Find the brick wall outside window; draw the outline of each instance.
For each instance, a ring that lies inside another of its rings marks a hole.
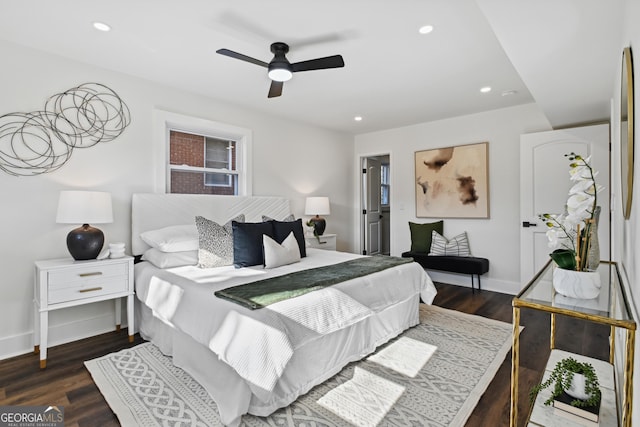
[[[205,163],[204,154],[204,149],[205,137],[201,136],[172,130],[170,133],[170,164],[175,165],[185,165],[199,167],[204,167]],[[192,172],[171,170],[171,193],[196,194],[207,194],[230,195],[235,194],[235,186],[226,187],[222,186],[208,186],[204,185],[204,173],[200,172]],[[235,167],[235,148],[234,150],[233,165]]]

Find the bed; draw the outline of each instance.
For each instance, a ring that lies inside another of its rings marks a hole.
[[[135,265],[136,315],[142,337],[152,342],[202,385],[216,402],[222,422],[230,426],[238,426],[244,413],[265,416],[289,404],[316,385],[335,375],[348,363],[359,360],[418,322],[418,306],[420,302],[431,303],[436,291],[430,278],[416,262],[409,262],[348,280],[253,310],[216,296],[215,292],[252,282],[295,276],[314,269],[333,269],[344,263],[361,260],[361,255],[306,248],[306,255],[297,262],[269,269],[262,266],[201,268],[195,265],[179,265],[166,268],[159,262],[141,261]],[[132,200],[132,251],[134,255],[150,254],[152,247],[140,237],[165,227],[193,224],[195,216],[201,216],[222,224],[242,213],[248,223],[262,222],[265,217],[282,221],[291,214],[288,200],[280,197],[260,197],[162,194],[134,194]]]

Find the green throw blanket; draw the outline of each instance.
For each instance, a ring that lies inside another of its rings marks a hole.
[[[277,302],[292,298],[345,281],[377,272],[400,265],[413,262],[413,259],[378,255],[360,258],[340,263],[291,273],[284,275],[253,282],[221,290],[214,292],[217,297],[229,300],[250,309],[258,309]]]

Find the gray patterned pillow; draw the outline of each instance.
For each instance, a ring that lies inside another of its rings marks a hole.
[[[241,214],[230,220],[223,226],[215,222],[201,216],[196,216],[195,221],[198,232],[199,249],[198,250],[198,267],[203,268],[219,267],[224,266],[233,265],[234,261],[233,252],[233,240],[232,221],[243,222],[245,218],[244,214]]]
[[[430,251],[429,255],[444,256],[471,256],[467,233],[464,232],[450,239],[447,239],[433,229],[432,234],[432,238]]]

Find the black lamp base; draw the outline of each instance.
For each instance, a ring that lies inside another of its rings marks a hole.
[[[87,260],[96,259],[102,249],[104,242],[104,235],[102,231],[87,224],[83,224],[82,226],[71,231],[67,236],[67,246],[70,253],[75,260]]]
[[[326,220],[323,218],[316,215],[315,217],[310,219],[310,220],[314,225],[314,235],[318,236],[322,236],[326,228]]]

